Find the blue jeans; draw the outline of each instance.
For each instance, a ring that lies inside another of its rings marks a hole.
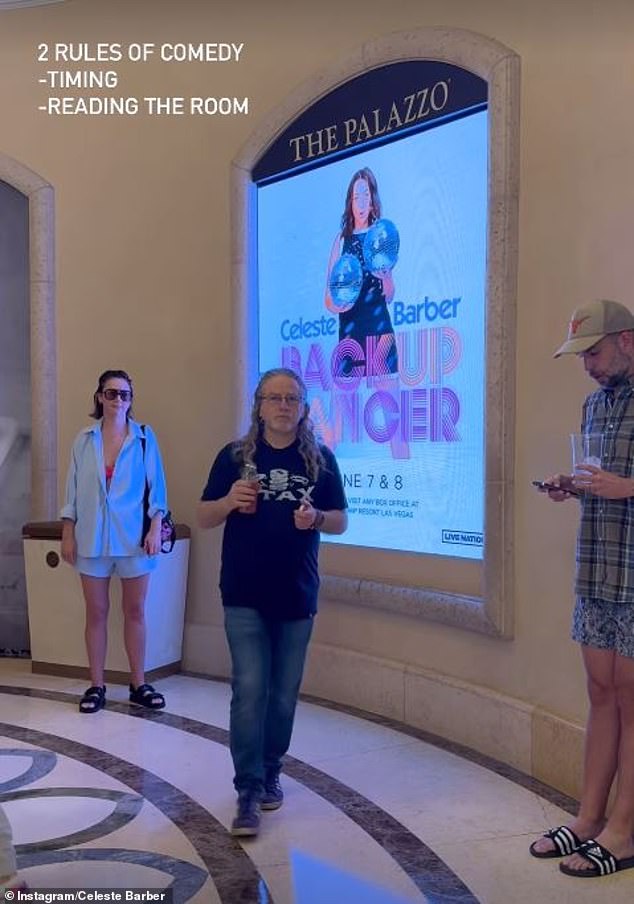
[[[295,712],[307,649],[313,626],[313,619],[275,620],[262,617],[256,609],[242,607],[226,607],[224,611],[226,632],[232,659],[232,696],[230,712],[230,748],[235,770],[234,785],[238,792],[246,789],[262,793],[265,778],[279,774],[283,756],[289,747]]]

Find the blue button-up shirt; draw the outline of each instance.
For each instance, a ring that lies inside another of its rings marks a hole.
[[[117,458],[110,484],[106,487],[101,421],[79,432],[73,444],[66,484],[65,502],[60,517],[74,521],[78,555],[84,557],[145,555],[141,546],[143,523],[143,504],[146,476],[149,488],[149,518],[167,511],[166,483],[159,449],[155,436],[149,426],[145,426],[146,446],[144,457],[141,439],[143,435],[139,424],[132,420],[128,421],[128,432]]]

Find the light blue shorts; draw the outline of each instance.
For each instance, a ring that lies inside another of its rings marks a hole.
[[[135,578],[152,572],[156,567],[158,560],[158,556],[138,555],[140,556],[115,556],[85,557],[77,556],[76,569],[80,574],[94,577],[105,578],[115,574],[122,578]]]

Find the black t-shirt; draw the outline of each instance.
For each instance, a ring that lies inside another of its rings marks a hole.
[[[267,617],[283,619],[307,618],[316,611],[319,584],[318,567],[319,532],[315,530],[298,530],[294,524],[293,512],[304,502],[322,510],[345,509],[347,504],[338,465],[331,451],[326,447],[320,446],[325,462],[315,483],[309,478],[297,442],[283,449],[276,449],[260,440],[255,457],[260,485],[256,513],[247,515],[234,510],[226,520],[223,539],[220,587],[224,605],[254,608]],[[203,502],[223,498],[240,474],[242,463],[235,453],[235,443],[222,448],[213,464],[202,497]]]

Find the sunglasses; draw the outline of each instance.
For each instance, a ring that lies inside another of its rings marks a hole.
[[[103,397],[109,401],[114,401],[118,397],[124,402],[129,402],[132,398],[132,391],[128,389],[120,389],[108,388],[103,391]]]

